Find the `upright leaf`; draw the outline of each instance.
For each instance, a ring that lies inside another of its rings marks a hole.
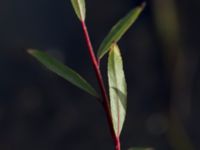
[[[84,21],[85,19],[86,13],[85,0],[71,0],[72,5],[76,14],[81,21]]]
[[[92,88],[93,87],[77,73],[54,58],[50,56],[46,53],[41,51],[31,49],[27,51],[33,56],[41,63],[50,70],[58,75],[71,83],[76,86],[85,91],[93,96],[98,97],[98,95],[96,91]]]
[[[109,85],[110,103],[111,111],[115,133],[117,136],[121,136],[120,135],[125,118],[126,113],[127,97],[127,90],[125,78],[123,68],[123,64],[119,48],[118,47],[115,43],[111,47],[108,60],[108,77]]]
[[[97,54],[99,59],[100,59],[108,52],[110,47],[114,42],[117,43],[120,39],[126,32],[136,20],[144,8],[145,7],[145,3],[141,4],[143,5],[137,7],[132,10],[123,18],[114,26],[105,38],[101,44],[98,50],[98,52]]]

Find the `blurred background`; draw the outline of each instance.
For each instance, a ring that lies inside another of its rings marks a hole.
[[[99,150],[109,150],[114,149],[103,109],[96,100],[46,69],[33,58],[27,54],[26,49],[31,48],[43,50],[55,57],[74,69],[98,88],[87,50],[80,24],[74,13],[70,1],[58,0],[0,0],[0,117],[0,150],[77,150],[81,149],[86,150],[94,149]],[[147,7],[134,25],[119,42],[124,60],[124,65],[128,86],[128,107],[126,120],[121,138],[122,142],[122,149],[126,150],[130,147],[152,147],[156,150],[200,150],[200,144],[200,108],[200,50],[199,31],[200,23],[199,19],[200,7],[200,1],[196,0],[147,0]],[[87,0],[87,22],[92,42],[96,50],[112,26],[131,9],[142,2],[142,0]],[[106,58],[103,59],[102,68],[106,67]],[[106,79],[106,69],[102,71]]]

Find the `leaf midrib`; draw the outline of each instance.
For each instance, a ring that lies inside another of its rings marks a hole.
[[[117,124],[117,133],[116,133],[118,137],[120,133],[120,113],[119,108],[120,110],[119,104],[120,98],[117,96],[115,97],[118,99],[117,102],[117,119],[118,117]],[[117,76],[117,72],[115,71],[117,71],[115,63],[115,58],[111,61],[113,61],[112,64],[113,64],[114,72],[114,80],[117,87],[118,88],[117,84],[118,86],[119,84],[118,83]],[[116,94],[117,95],[119,95],[119,91],[117,90],[115,90]]]

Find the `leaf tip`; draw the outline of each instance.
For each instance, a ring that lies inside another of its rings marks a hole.
[[[140,7],[141,7],[142,11],[146,6],[147,5],[146,2],[143,2]]]
[[[33,49],[27,49],[27,52],[32,55],[34,54],[35,50]]]
[[[110,49],[112,49],[109,51],[113,51],[117,53],[116,54],[120,55],[120,52],[119,47],[117,43],[114,43],[112,44]]]

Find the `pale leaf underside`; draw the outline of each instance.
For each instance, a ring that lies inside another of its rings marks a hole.
[[[72,5],[76,14],[81,21],[84,21],[86,16],[86,11],[85,0],[71,0]]]
[[[115,133],[118,137],[120,135],[125,118],[126,112],[127,94],[127,90],[125,78],[123,68],[122,60],[120,52],[118,46],[115,44],[113,44],[110,51],[108,61],[108,78],[109,84],[110,102],[111,112],[113,121],[114,131],[115,129]]]

